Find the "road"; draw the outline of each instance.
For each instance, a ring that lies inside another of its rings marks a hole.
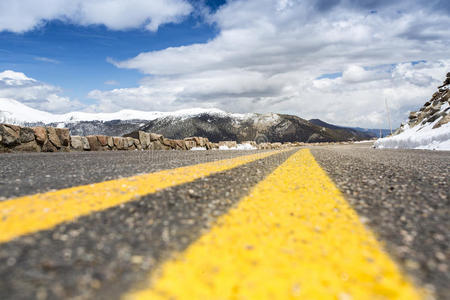
[[[412,150],[374,150],[367,144],[321,146],[283,151],[161,151],[4,154],[0,158],[0,299],[59,299],[176,298],[248,298],[337,297],[344,299],[381,296],[390,298],[423,296],[424,292],[442,300],[450,295],[450,250],[449,191],[450,153]]]

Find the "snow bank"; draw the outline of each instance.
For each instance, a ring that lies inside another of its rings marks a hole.
[[[193,151],[206,151],[207,150],[206,147],[194,147],[189,150]]]
[[[422,126],[417,126],[410,128],[406,124],[406,129],[401,133],[397,135],[380,139],[377,140],[374,145],[377,148],[413,149],[443,150],[450,150],[450,123],[445,124],[438,128],[432,130],[433,126],[440,120],[436,120],[435,122],[426,124]]]
[[[239,144],[235,147],[229,147],[225,145],[221,146],[219,146],[219,150],[254,150],[258,149],[250,144]]]

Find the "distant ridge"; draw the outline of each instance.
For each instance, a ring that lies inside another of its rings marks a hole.
[[[327,128],[334,129],[343,129],[358,132],[364,133],[373,138],[379,138],[380,136],[380,130],[381,132],[381,138],[390,134],[390,130],[388,129],[372,129],[357,127],[347,127],[335,125],[325,122],[319,119],[310,119],[309,121],[314,124],[320,126]]]

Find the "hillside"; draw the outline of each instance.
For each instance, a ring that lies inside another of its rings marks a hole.
[[[309,121],[314,124],[320,126],[332,129],[338,129],[336,130],[342,129],[351,131],[355,134],[357,135],[361,135],[361,133],[363,137],[372,138],[381,137],[386,136],[390,134],[390,131],[387,129],[373,129],[357,127],[347,127],[330,124],[319,119],[310,119]],[[380,133],[381,131],[381,135],[380,137]]]
[[[367,135],[343,129],[331,129],[315,125],[308,121],[293,115],[277,114],[248,114],[237,117],[230,115],[207,113],[194,116],[182,118],[170,116],[153,120],[140,129],[149,132],[155,132],[171,138],[178,139],[190,136],[203,136],[214,142],[225,140],[235,140],[239,142],[250,140],[255,140],[258,142],[292,142],[296,141],[309,142],[324,142],[357,140],[368,139]]]
[[[409,120],[405,123],[395,132],[393,136],[377,140],[375,144],[375,148],[402,148],[419,149],[442,150],[450,150],[450,71],[446,76],[444,83],[438,87],[438,91],[434,93],[430,100],[425,103],[418,111],[410,113]]]

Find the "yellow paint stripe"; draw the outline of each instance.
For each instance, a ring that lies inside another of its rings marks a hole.
[[[39,194],[11,199],[0,203],[0,242],[6,242],[23,235],[51,228],[60,223],[73,220],[81,216],[122,204],[134,200],[139,197],[156,192],[165,188],[186,183],[215,173],[225,171],[283,151],[270,151],[223,160],[183,167],[137,176],[70,188]]]
[[[253,191],[226,215],[218,219],[217,224],[184,252],[164,264],[149,280],[150,289],[133,292],[124,296],[125,299],[351,299],[418,299],[422,296],[399,271],[394,263],[382,249],[372,234],[359,221],[357,215],[347,203],[339,191],[316,162],[309,150],[300,150],[255,187]]]

